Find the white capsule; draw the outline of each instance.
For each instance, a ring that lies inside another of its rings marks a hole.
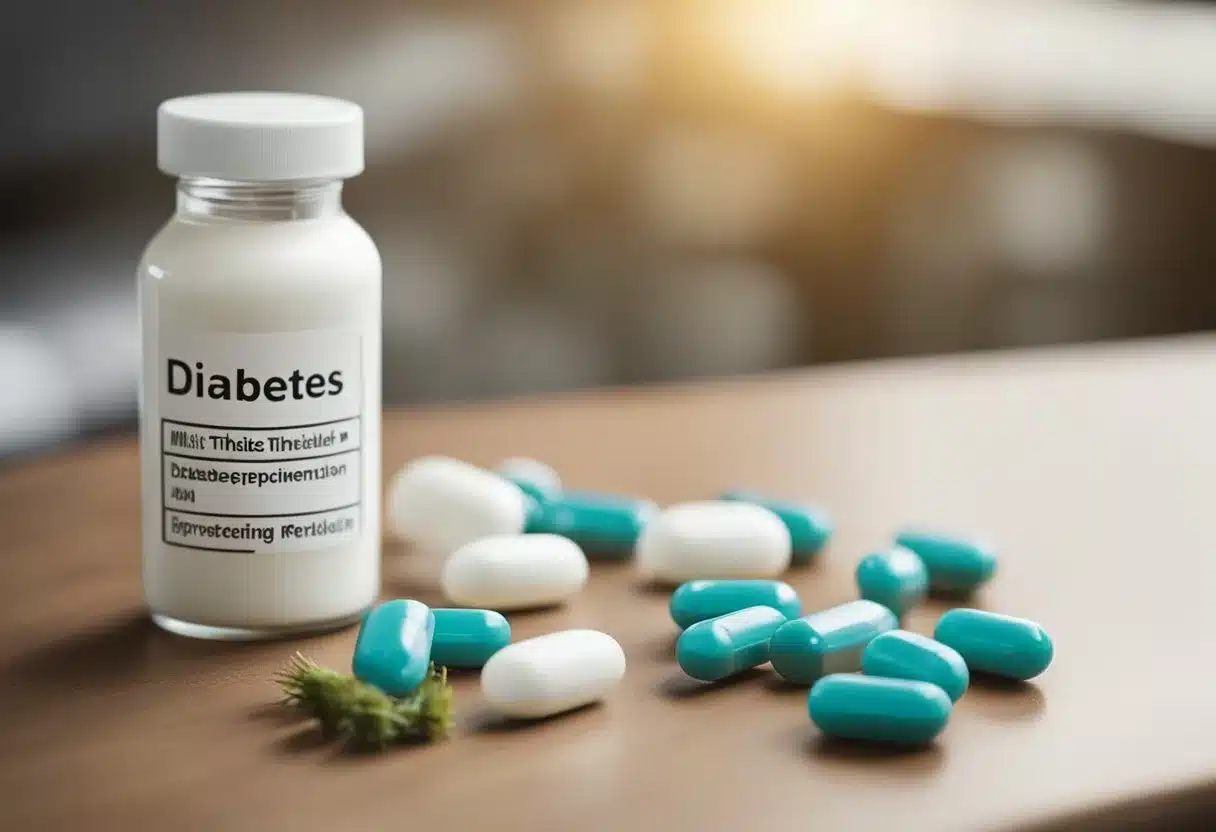
[[[660,582],[676,584],[692,580],[770,578],[782,574],[790,564],[791,542],[788,530],[776,514],[758,505],[720,501],[682,503],[666,509],[647,525],[638,541],[636,553],[638,569],[646,577]]]
[[[523,718],[542,718],[584,706],[600,700],[620,682],[626,669],[626,658],[618,642],[607,634],[593,630],[578,629],[557,632],[512,644],[495,653],[484,666],[481,676],[482,693],[490,704],[507,716]]]
[[[562,484],[559,474],[550,466],[545,463],[535,459],[524,457],[512,457],[503,461],[496,469],[498,474],[519,482],[529,483],[542,493],[547,494],[556,494],[561,492]]]
[[[399,537],[423,549],[448,554],[466,543],[491,535],[512,534],[522,532],[526,517],[526,500],[520,489],[501,477],[470,464],[452,458],[433,456],[414,460],[396,475],[389,489],[388,519],[391,530]]]
[[[587,582],[589,571],[587,558],[577,544],[566,538],[548,534],[491,536],[466,544],[451,554],[444,565],[441,577],[441,588],[452,603],[468,607],[505,611],[547,606],[561,603],[579,592]]]

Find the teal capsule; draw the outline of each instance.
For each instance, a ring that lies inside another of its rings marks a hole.
[[[1018,680],[1028,680],[1044,672],[1051,663],[1054,653],[1053,642],[1045,630],[1037,623],[1029,620],[972,609],[961,608],[948,611],[939,619],[933,638],[958,652],[971,670]]]
[[[778,610],[788,619],[799,617],[801,609],[799,598],[793,588],[783,582],[768,580],[694,580],[681,585],[672,595],[670,601],[670,613],[677,626],[684,629],[696,623],[755,606],[766,606]]]
[[[862,655],[861,669],[866,675],[928,682],[942,689],[954,702],[965,693],[969,683],[968,668],[961,655],[953,649],[939,642],[919,634],[903,630],[896,630],[878,635],[866,647]]]
[[[856,600],[784,623],[774,635],[770,647],[770,657],[774,670],[786,680],[798,684],[810,684],[822,676],[834,673],[855,672],[860,669],[861,654],[867,644],[879,634],[899,627],[895,615],[883,605],[867,600]]]
[[[758,492],[740,489],[726,491],[721,497],[722,500],[752,503],[768,509],[780,518],[790,533],[792,548],[791,564],[806,564],[826,546],[834,530],[834,524],[825,511],[814,506],[772,499]]]
[[[569,538],[590,554],[629,556],[644,526],[657,511],[657,506],[648,501],[619,496],[580,492],[566,492],[558,497],[542,504],[540,513],[528,523],[527,532],[555,534]]]
[[[431,661],[438,665],[457,668],[481,668],[494,653],[511,644],[511,628],[506,618],[498,612],[478,609],[433,609],[435,623],[431,654]]]
[[[765,663],[769,658],[769,641],[778,628],[788,621],[783,613],[768,606],[756,606],[715,618],[695,623],[682,633],[677,642],[676,655],[680,667],[691,677],[705,681],[716,681]]]
[[[435,616],[427,605],[413,600],[394,600],[376,606],[364,616],[356,642],[352,662],[354,676],[393,696],[402,696],[412,692],[422,683],[428,672],[435,626]]]
[[[906,531],[896,536],[896,544],[911,550],[919,556],[927,569],[931,588],[947,592],[964,594],[974,591],[994,576],[997,566],[995,550],[987,544],[956,537],[922,532]]]
[[[929,582],[927,570],[920,557],[902,546],[894,546],[886,550],[868,555],[859,564],[856,571],[856,579],[861,597],[884,605],[898,616],[902,616],[923,600],[927,593]]]
[[[952,710],[951,700],[943,690],[926,682],[846,674],[827,675],[815,683],[808,697],[808,709],[811,720],[827,735],[841,738],[898,744],[921,745],[931,742],[945,727]]]

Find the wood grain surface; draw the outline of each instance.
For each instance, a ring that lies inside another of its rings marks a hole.
[[[385,472],[422,453],[446,453],[490,466],[506,455],[534,455],[554,465],[573,487],[635,493],[669,504],[744,485],[824,503],[838,520],[839,533],[818,564],[789,574],[809,611],[854,598],[853,568],[905,522],[989,533],[1001,544],[1001,570],[978,604],[1041,621],[1055,637],[1057,663],[1032,685],[977,684],[960,702],[945,733],[927,751],[895,752],[822,739],[806,717],[806,690],[782,686],[766,668],[720,686],[692,683],[676,667],[666,595],[640,586],[626,563],[596,563],[586,592],[564,609],[511,616],[516,639],[574,626],[604,629],[623,643],[630,664],[624,684],[604,704],[534,725],[508,724],[485,712],[474,674],[456,678],[459,726],[451,741],[373,756],[342,753],[276,708],[268,676],[297,648],[334,667],[348,666],[354,631],[301,640],[242,645],[192,642],[160,632],[145,620],[139,603],[137,447],[127,440],[93,445],[0,470],[0,829],[349,830],[776,830],[828,829],[1177,828],[1185,821],[1212,829],[1216,730],[1216,440],[1216,339],[1197,339],[831,369],[679,389],[596,393],[541,401],[389,414],[385,432]],[[384,594],[435,602],[439,564],[386,543]],[[911,628],[928,634],[946,604],[934,601],[911,616]]]

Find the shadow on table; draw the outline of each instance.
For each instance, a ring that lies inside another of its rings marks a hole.
[[[917,770],[928,772],[935,770],[944,763],[945,753],[937,744],[921,745],[898,745],[842,739],[815,733],[804,741],[804,750],[819,762],[840,763],[864,763],[868,765],[883,761],[899,761],[903,764],[914,764]]]
[[[804,699],[809,695],[810,685],[798,683],[790,682],[774,672],[765,684],[767,690],[771,693],[781,696],[793,697],[794,696],[800,696]]]
[[[963,700],[968,708],[975,708],[987,718],[999,721],[1020,722],[1037,720],[1046,710],[1046,697],[1038,686],[1031,682],[1012,680],[987,674],[975,673]]]
[[[714,682],[704,682],[690,677],[679,670],[661,681],[657,688],[658,695],[671,700],[684,700],[693,699],[735,687],[757,679],[767,672],[757,668],[754,668]]]
[[[657,581],[649,580],[637,581],[632,584],[632,593],[639,597],[649,599],[658,599],[668,603],[670,598],[675,588]]]
[[[24,683],[2,694],[21,694],[41,697],[142,687],[152,681],[190,685],[211,683],[210,675],[221,668],[233,679],[262,672],[258,669],[270,656],[279,659],[297,649],[307,650],[309,641],[329,634],[304,635],[255,642],[215,641],[196,639],[171,634],[158,627],[140,610],[104,621],[89,629],[81,630],[35,646],[12,659],[6,668]]]
[[[310,716],[301,709],[279,701],[260,704],[250,709],[248,716],[250,722],[284,726],[298,725],[311,721]]]
[[[127,684],[146,675],[149,663],[168,657],[191,659],[228,655],[239,650],[248,652],[248,645],[187,639],[166,633],[150,621],[144,613],[138,612],[105,621],[94,627],[37,646],[12,660],[11,669],[29,685],[43,692],[48,690],[70,692],[103,686]]]
[[[332,747],[336,751],[341,750],[338,743],[332,738],[328,737],[314,724],[310,723],[277,739],[273,746],[276,754],[286,757],[295,758],[301,755]]]
[[[547,725],[558,724],[577,718],[581,715],[600,711],[602,702],[593,702],[571,710],[545,717],[530,719],[508,717],[488,709],[472,714],[465,722],[465,730],[472,734],[512,734],[540,729]]]
[[[648,646],[647,653],[651,659],[661,662],[667,662],[674,661],[676,657],[676,647],[680,633],[674,633],[661,636],[653,640]]]

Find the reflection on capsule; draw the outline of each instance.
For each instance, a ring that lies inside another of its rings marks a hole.
[[[782,613],[770,607],[756,606],[733,613],[693,624],[678,638],[676,651],[678,664],[691,677],[705,681],[716,681],[762,664],[769,660],[769,642],[774,632],[788,620]]]
[[[920,745],[931,742],[945,727],[952,709],[951,700],[943,690],[926,682],[845,674],[825,676],[814,684],[808,697],[808,710],[812,721],[827,735],[841,738],[891,743]]]
[[[494,654],[481,671],[481,685],[483,696],[493,709],[508,717],[538,719],[577,709],[602,699],[619,684],[626,670],[626,657],[618,642],[603,632],[581,629],[555,632],[512,644]]]
[[[511,643],[511,628],[506,618],[496,611],[479,609],[450,609],[434,609],[435,627],[431,650],[431,661],[440,666],[459,668],[480,668],[495,653]]]
[[[780,627],[773,637],[770,647],[770,659],[774,669],[787,681],[798,684],[810,684],[822,676],[834,673],[860,671],[861,654],[866,645],[879,634],[898,627],[898,621],[890,610],[880,604],[866,600],[856,600],[791,621]]]
[[[907,630],[896,630],[879,635],[868,644],[862,654],[862,672],[868,675],[928,682],[941,688],[956,702],[968,688],[969,672],[963,658],[953,649],[937,641]]]
[[[376,606],[364,616],[357,638],[352,659],[352,671],[357,678],[393,696],[402,696],[412,692],[422,683],[428,671],[435,623],[433,613],[427,605],[415,600],[394,600]]]
[[[540,511],[528,521],[528,531],[534,533],[556,534],[574,541],[591,557],[608,556],[626,558],[632,555],[636,543],[647,523],[658,510],[656,505],[648,501],[615,495],[584,492],[565,492],[540,502]]]
[[[911,551],[901,546],[893,546],[886,550],[868,555],[859,564],[856,571],[856,579],[861,597],[884,605],[898,616],[902,616],[923,600],[928,590],[929,581],[926,567],[919,557]]]
[[[1028,680],[1044,672],[1053,660],[1054,646],[1051,638],[1039,624],[1030,620],[973,609],[958,608],[948,611],[939,620],[934,633],[935,639],[952,648],[960,654],[970,669],[1017,680]]]
[[[776,609],[788,619],[798,618],[801,608],[797,593],[786,583],[769,580],[695,580],[681,585],[672,595],[670,602],[670,612],[673,620],[682,630],[698,622],[756,606],[767,606]]]
[[[972,592],[991,579],[997,569],[995,550],[988,544],[959,537],[913,531],[905,531],[896,537],[896,544],[912,551],[920,557],[928,572],[930,585],[933,589],[947,592],[964,594]]]

